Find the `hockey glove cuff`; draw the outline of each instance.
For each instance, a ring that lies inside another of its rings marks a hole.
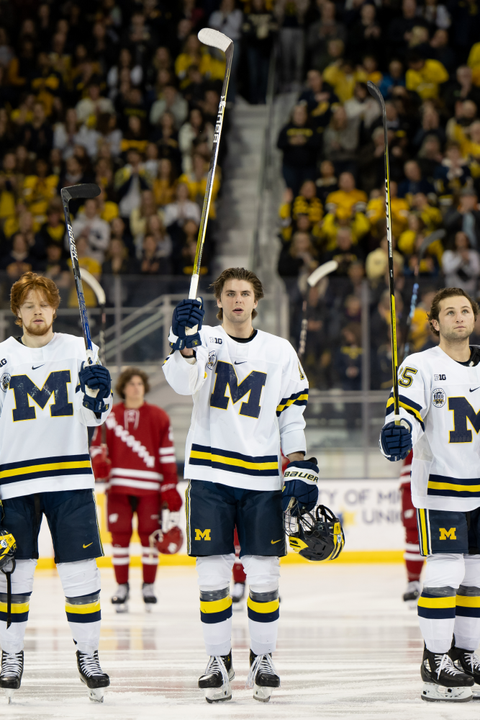
[[[405,459],[412,448],[412,424],[407,420],[402,418],[400,424],[396,425],[394,421],[388,423],[382,428],[379,442],[380,448],[385,457],[391,462]]]
[[[176,484],[172,483],[161,486],[161,501],[162,505],[166,503],[167,509],[171,512],[177,512],[181,510],[182,504],[182,498],[177,489]]]
[[[319,470],[316,458],[313,457],[305,461],[293,461],[287,467],[284,473],[284,484],[282,494],[282,508],[284,512],[290,509],[294,515],[303,514],[312,510],[318,502],[318,476]],[[298,501],[295,506],[294,500]]]
[[[201,337],[199,331],[193,335],[189,335],[185,338],[181,338],[174,334],[171,326],[168,338],[170,346],[173,351],[177,350],[181,350],[185,348],[194,348],[201,345]]]

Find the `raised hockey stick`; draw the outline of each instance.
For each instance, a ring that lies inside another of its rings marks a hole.
[[[405,342],[403,352],[403,359],[408,356],[410,349],[410,333],[411,325],[415,311],[417,302],[419,286],[419,268],[421,261],[429,246],[434,242],[445,237],[446,233],[445,229],[438,229],[425,237],[418,251],[417,263],[414,270],[414,283],[412,289],[412,294],[409,314],[407,319],[405,333]]]
[[[96,297],[100,312],[99,343],[99,358],[102,365],[106,365],[106,350],[105,341],[106,319],[106,312],[105,308],[106,304],[106,295],[104,290],[100,283],[90,272],[83,268],[80,269],[82,281],[87,283],[93,291]]]
[[[309,287],[315,287],[320,281],[323,278],[329,274],[336,271],[338,267],[338,262],[334,260],[330,260],[316,268],[308,277],[307,280]],[[300,334],[298,355],[301,359],[304,354],[306,346],[306,341],[308,326],[307,312],[308,302],[308,289],[303,301],[302,308],[302,313],[301,330]]]
[[[86,350],[87,360],[89,364],[93,364],[93,351],[88,318],[84,295],[76,245],[71,222],[69,203],[74,199],[87,199],[97,197],[101,191],[98,185],[86,183],[63,188],[61,190],[61,196],[69,239],[70,253],[75,284],[79,306],[81,323]]]
[[[370,93],[379,103],[381,107],[384,136],[385,197],[386,213],[386,228],[388,247],[388,260],[390,304],[391,338],[392,362],[392,378],[395,424],[400,425],[398,377],[398,356],[396,322],[393,252],[391,209],[390,194],[390,174],[389,165],[388,142],[387,122],[385,101],[378,87],[372,81],[367,81],[367,87]]]
[[[232,65],[234,48],[233,41],[221,32],[210,28],[202,28],[198,34],[198,38],[203,44],[223,51],[226,56],[226,67],[214,131],[212,152],[205,193],[199,229],[195,256],[188,298],[193,300],[197,297],[199,278],[209,212],[214,178],[218,157],[227,94]]]

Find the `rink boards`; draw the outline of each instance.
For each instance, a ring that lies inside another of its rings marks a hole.
[[[319,487],[320,493],[320,501],[341,517],[345,533],[345,548],[337,562],[401,562],[403,557],[404,531],[401,522],[401,510],[399,484],[398,479],[364,480],[322,480]],[[106,557],[98,559],[101,567],[111,567],[111,536],[107,529],[105,485],[97,482],[96,495],[100,531]],[[53,550],[47,523],[43,521],[41,529],[39,547],[40,554],[39,567],[44,568],[53,567]],[[162,555],[160,561],[162,565],[179,565],[194,564],[194,560],[186,555],[186,547],[185,543],[179,554],[173,555]],[[134,531],[131,547],[131,565],[140,565],[140,546],[138,534]],[[294,552],[290,552],[281,562],[306,562]],[[185,534],[185,516],[183,510],[179,515],[179,522]],[[182,481],[179,485],[180,494],[184,494],[187,483]]]

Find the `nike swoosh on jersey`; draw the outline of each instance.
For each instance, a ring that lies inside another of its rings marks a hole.
[[[469,389],[470,392],[473,392],[479,389],[480,389],[480,386],[477,387],[472,389]]]
[[[93,545],[93,540],[91,543],[87,544],[83,544],[83,547],[84,549],[89,547],[89,546]]]
[[[271,540],[271,544],[275,544],[281,541],[283,539],[278,539],[280,540],[274,540],[276,541]]]
[[[46,363],[44,363],[38,366],[32,366],[32,370],[35,370],[43,366]]]
[[[234,362],[235,365],[243,364],[247,361],[243,361],[239,362],[235,361]]]

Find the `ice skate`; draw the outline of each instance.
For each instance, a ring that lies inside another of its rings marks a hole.
[[[232,696],[230,685],[230,681],[234,680],[235,674],[232,664],[232,657],[231,652],[225,656],[210,656],[207,666],[203,675],[198,679],[198,687],[205,690],[205,698],[208,703],[220,702],[231,700]]]
[[[254,688],[253,699],[263,702],[269,702],[273,689],[280,687],[280,679],[276,672],[272,659],[271,654],[256,655],[250,650],[250,664],[251,666],[246,685],[247,688]]]
[[[128,612],[129,586],[129,582],[123,584],[119,584],[114,594],[111,599],[112,604],[116,605],[115,609],[117,613],[121,613]]]
[[[419,581],[410,581],[407,585],[405,593],[403,595],[403,600],[407,605],[413,609],[417,606],[418,597],[420,596],[421,592],[421,585]]]
[[[449,654],[436,653],[430,652],[425,646],[421,670],[421,674],[424,684],[421,697],[426,701],[468,702],[473,698],[472,689],[474,682],[473,677],[458,669],[454,664]]]
[[[237,604],[237,608],[239,603],[243,600],[245,592],[245,583],[235,582],[233,586],[231,593],[232,601],[233,604]]]
[[[480,687],[475,687],[480,684],[480,659],[474,651],[470,651],[457,647],[454,644],[448,653],[457,669],[472,677],[473,677],[475,684],[472,691],[475,698],[480,698]]]
[[[5,692],[8,702],[11,703],[15,690],[20,689],[23,672],[24,662],[24,655],[23,651],[16,653],[10,653],[2,651],[0,679],[0,687],[5,689]]]
[[[91,655],[77,651],[77,664],[81,681],[86,684],[89,690],[89,698],[94,702],[103,702],[104,698],[104,688],[109,686],[110,682],[109,676],[103,672],[100,666],[98,656],[98,650]]]
[[[150,612],[152,608],[151,606],[157,603],[157,597],[155,596],[153,583],[143,583],[142,592],[143,598],[147,612]]]

